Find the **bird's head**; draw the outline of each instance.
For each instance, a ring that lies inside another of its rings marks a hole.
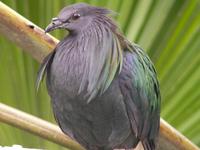
[[[100,16],[102,17],[111,12],[110,10],[104,8],[96,7],[83,3],[76,3],[78,4],[71,5],[63,8],[60,12],[57,17],[53,18],[51,23],[49,24],[45,30],[45,32],[49,32],[56,29],[65,29],[71,32],[77,32],[86,29],[91,24],[94,19]]]

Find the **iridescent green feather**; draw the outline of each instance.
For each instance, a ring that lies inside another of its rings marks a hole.
[[[159,84],[157,78],[156,72],[152,63],[147,54],[138,46],[134,44],[129,46],[128,49],[132,54],[132,60],[130,61],[132,64],[128,74],[131,74],[132,89],[130,90],[137,90],[137,95],[132,94],[132,100],[128,102],[133,103],[140,113],[138,114],[132,114],[135,118],[139,118],[139,120],[136,119],[136,122],[133,122],[138,126],[135,130],[136,134],[142,138],[142,137],[146,137],[148,135],[150,139],[155,136],[158,132],[160,108],[160,99],[161,99],[160,95]],[[147,127],[149,126],[144,124],[148,124],[150,125],[152,124],[156,126],[152,127],[154,126]],[[151,130],[146,129],[151,127]]]

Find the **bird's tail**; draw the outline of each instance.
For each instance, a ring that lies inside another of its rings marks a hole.
[[[142,143],[144,150],[155,150],[156,145],[155,144],[155,140],[146,139],[142,141]]]

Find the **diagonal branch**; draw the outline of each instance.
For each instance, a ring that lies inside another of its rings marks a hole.
[[[38,61],[41,62],[46,55],[54,48],[59,41],[52,36],[48,34],[44,34],[44,31],[40,28],[22,16],[17,13],[13,10],[1,2],[0,3],[0,33],[13,42],[20,46],[23,50],[27,52],[34,58]]]
[[[0,3],[0,33],[2,34],[10,40],[14,42],[27,52],[38,61],[41,62],[44,57],[53,49],[58,42],[58,40],[48,34],[44,34],[44,31],[23,17],[18,14],[14,11],[1,2]],[[30,132],[59,144],[75,150],[84,150],[77,143],[73,141],[68,137],[61,133],[57,126],[53,125],[52,124],[35,117],[22,112],[13,108],[7,106],[3,104],[0,104],[0,121],[22,129]],[[159,139],[159,143],[158,150],[199,150],[199,148],[190,141],[171,126],[161,119],[160,132]]]
[[[71,139],[67,136],[63,134],[59,127],[53,124],[41,119],[26,113],[11,107],[4,104],[0,103],[0,121],[16,127],[24,130],[34,134],[51,141],[63,146],[67,147],[74,150],[85,150],[80,145]]]

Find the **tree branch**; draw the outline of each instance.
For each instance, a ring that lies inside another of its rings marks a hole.
[[[0,33],[1,33],[10,40],[20,46],[23,50],[27,52],[34,58],[38,61],[41,62],[46,55],[51,51],[53,50],[53,49],[59,41],[49,34],[45,34],[43,30],[13,10],[1,2],[0,3]]]
[[[38,61],[41,62],[44,57],[53,49],[58,42],[58,40],[48,34],[44,34],[44,31],[11,9],[1,2],[0,3],[0,33],[1,33],[10,40],[14,42],[21,47],[33,57]],[[32,133],[59,144],[75,150],[83,150],[83,148],[75,142],[61,132],[58,127],[50,123],[33,116],[27,114],[13,108],[7,106],[3,104],[0,104],[0,121],[4,122],[11,125],[22,129],[28,131]],[[199,150],[199,148],[191,142],[185,137],[172,127],[163,120],[161,118],[160,132],[159,139],[158,150]]]
[[[67,147],[74,150],[85,150],[80,145],[71,139],[67,136],[63,134],[59,127],[53,124],[43,120],[34,116],[21,111],[11,107],[4,104],[0,103],[0,121],[16,127],[24,130],[39,136],[56,143],[63,146]]]

